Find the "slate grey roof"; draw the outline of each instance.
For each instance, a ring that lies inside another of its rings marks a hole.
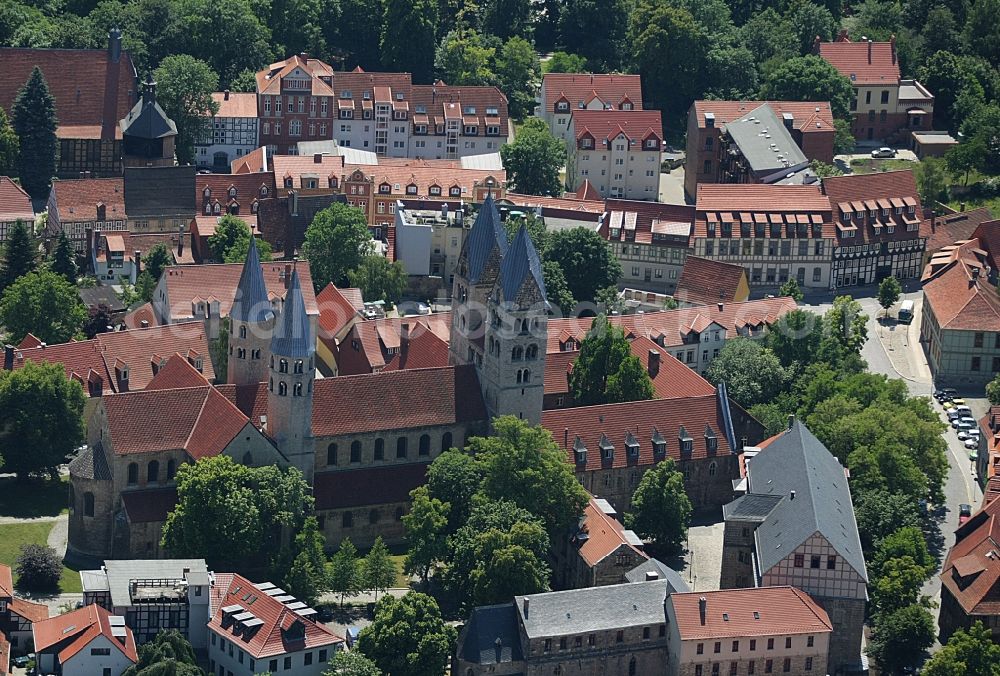
[[[505,300],[511,301],[515,300],[519,292],[527,281],[533,280],[540,292],[542,300],[546,298],[546,293],[540,259],[525,226],[522,223],[502,261],[500,271],[500,282]]]
[[[502,257],[508,250],[507,237],[492,195],[488,194],[484,201],[466,240],[463,253],[468,262],[468,279],[470,283],[477,283],[481,276],[493,250],[497,247]]]
[[[128,167],[124,169],[124,191],[125,213],[130,218],[173,216],[193,218],[197,212],[195,183],[196,167],[192,165],[164,167]]]
[[[600,631],[635,626],[660,624],[665,621],[664,602],[669,583],[663,579],[649,582],[628,583],[515,597],[515,607],[528,638],[559,636],[567,634]],[[529,612],[526,619],[524,613],[524,599],[529,599]]]
[[[660,580],[666,581],[668,593],[685,593],[691,591],[679,573],[658,560],[654,558],[650,558],[626,573],[626,578],[629,583],[639,583],[646,582],[646,572],[654,572],[658,574]]]
[[[520,643],[516,612],[512,603],[474,608],[466,628],[464,642],[462,646],[462,659],[467,662],[483,665],[507,663],[524,660]]]
[[[249,323],[258,323],[270,320],[274,316],[263,275],[259,254],[255,239],[252,235],[247,257],[244,264],[231,308],[230,315],[232,319]]]
[[[784,170],[792,171],[809,162],[792,137],[788,130],[769,105],[764,104],[738,119],[726,124],[726,131],[739,147],[741,152],[756,175],[760,177]]]
[[[779,502],[756,531],[759,564],[762,573],[770,569],[816,532],[820,533],[867,583],[867,574],[847,479],[842,465],[808,429],[805,425],[796,419],[789,429],[772,441],[748,463],[749,493],[780,497]]]
[[[763,522],[781,500],[783,496],[773,495],[746,494],[723,506],[723,516],[725,520],[756,522]]]
[[[156,139],[177,135],[177,130],[174,121],[170,119],[155,100],[154,90],[155,84],[148,82],[144,84],[146,88],[139,100],[128,113],[119,123],[123,133],[133,137],[148,139]]]
[[[87,288],[78,288],[78,295],[83,303],[90,310],[96,311],[101,308],[106,308],[109,313],[123,312],[126,308],[118,295],[110,285],[104,285]]]
[[[193,574],[203,580],[207,578],[208,569],[205,559],[139,559],[135,560],[105,560],[103,569],[107,578],[107,585],[110,590],[112,603],[116,607],[128,607],[133,605],[129,587],[130,579],[164,579],[181,580],[185,579],[184,568],[191,570],[189,576]],[[102,571],[88,571],[88,573],[99,573]]]
[[[305,307],[297,271],[293,270],[288,290],[271,344],[271,350],[272,354],[295,358],[309,358],[315,349],[311,337],[310,322]]]
[[[110,481],[113,477],[102,445],[99,440],[94,446],[87,445],[69,464],[69,471],[75,476],[83,478]]]

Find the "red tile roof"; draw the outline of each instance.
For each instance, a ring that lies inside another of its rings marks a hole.
[[[772,216],[779,218],[776,222],[785,225],[803,226],[809,236],[816,236],[816,227],[820,227],[820,235],[825,238],[836,237],[829,200],[825,198],[818,186],[753,184],[698,184],[697,191],[694,236],[699,238],[723,236],[721,227],[715,227],[714,235],[709,234],[707,225],[710,218],[717,222],[733,223],[732,230],[734,238],[740,236],[740,223],[750,224],[749,236],[759,236],[753,223],[771,223]],[[765,235],[769,236],[766,228]]]
[[[922,279],[925,299],[942,329],[1000,332],[1000,296],[995,288],[986,278],[985,252],[980,249],[979,240],[974,239],[945,248],[932,258],[925,270]]]
[[[5,675],[9,673],[10,663],[10,650],[11,646],[2,633],[0,633],[0,675]]]
[[[12,575],[12,571],[10,567],[4,564],[0,564],[0,597],[8,598],[13,597],[13,591],[14,589]]]
[[[808,594],[792,586],[779,586],[729,590],[676,593],[669,595],[666,602],[674,607],[677,627],[681,640],[691,640],[810,634],[821,634],[833,631],[828,614]],[[701,620],[700,601],[703,597],[706,601],[705,622]]]
[[[1000,220],[993,220],[987,222],[981,223],[975,230],[971,238],[979,239],[982,248],[987,252],[987,260],[993,270],[1000,269]]]
[[[43,621],[49,618],[49,608],[44,604],[38,603],[15,597],[10,600],[8,607],[11,612],[32,623]]]
[[[956,530],[956,542],[946,557],[940,578],[943,586],[947,588],[968,615],[1000,615],[1000,597],[996,594],[1000,586],[1000,501],[995,500],[988,503]]]
[[[899,85],[900,71],[894,43],[886,42],[861,42],[837,41],[819,43],[819,55],[833,66],[844,76],[851,80],[852,85]]]
[[[321,76],[329,77],[333,71],[331,66],[317,59],[304,58],[298,55],[294,55],[286,59],[270,64],[266,69],[259,71],[256,75],[258,94],[281,94],[281,79],[293,73],[297,67],[311,76],[311,93],[316,96],[333,96],[333,92],[328,84],[322,80]]]
[[[343,471],[315,473],[313,489],[317,510],[345,509],[376,504],[387,504],[410,501],[409,492],[425,483],[427,463],[406,463],[385,466]]]
[[[143,322],[146,322],[146,327],[157,326],[157,320],[151,303],[148,302],[141,305],[131,312],[130,312],[123,318],[123,322],[126,327],[130,329],[134,329],[143,328]]]
[[[712,113],[715,117],[715,125],[718,127],[739,118],[760,106],[766,104],[775,112],[778,118],[782,118],[783,113],[790,113],[793,117],[793,129],[806,133],[824,132],[829,133],[834,131],[832,110],[829,102],[767,101],[740,101],[700,100],[693,103],[698,128],[706,129],[704,113]]]
[[[717,304],[665,311],[611,317],[610,321],[624,329],[626,334],[642,335],[669,348],[682,346],[684,337],[690,333],[693,327],[706,326],[711,323],[716,323],[726,330],[729,337],[734,337],[738,330],[772,323],[788,312],[798,307],[792,298],[768,298],[740,303],[724,303],[721,310]],[[547,354],[558,352],[567,339],[571,338],[578,344],[584,339],[593,322],[591,318],[550,319],[548,326]]]
[[[128,659],[134,663],[138,660],[135,640],[131,629],[125,626],[124,644],[113,635],[109,619],[111,615],[107,610],[97,604],[89,604],[79,609],[32,624],[35,652],[57,652],[59,662],[64,663],[89,645],[92,640],[102,635]]]
[[[195,202],[199,206],[198,213],[206,216],[205,204],[213,205],[217,201],[222,207],[223,213],[228,212],[228,205],[238,204],[243,214],[252,216],[251,205],[255,201],[276,196],[275,175],[269,172],[254,173],[224,174],[197,174],[195,178]],[[205,194],[206,188],[210,194]],[[231,194],[235,188],[235,194]]]
[[[161,523],[166,521],[168,513],[173,511],[178,501],[176,487],[126,491],[121,494],[123,506],[130,523]]]
[[[385,371],[442,366],[448,366],[448,347],[451,313],[436,313],[431,315],[405,318],[387,318],[357,322],[341,342],[336,353],[339,375],[352,375]]]
[[[59,123],[56,134],[61,138],[112,139],[116,137],[121,138],[118,122],[127,115],[135,101],[135,69],[127,52],[122,51],[118,63],[111,62],[107,49],[52,49],[0,48],[0,62],[5,65],[0,71],[0,104],[9,112],[18,91],[25,83],[36,65],[41,69],[55,102],[56,113]]]
[[[932,254],[937,251],[958,241],[971,239],[975,238],[975,233],[981,224],[991,222],[999,227],[1000,222],[994,221],[990,208],[982,207],[967,211],[939,216],[932,221],[932,225],[926,247],[927,252]],[[994,228],[1000,231],[1000,227]]]
[[[741,283],[746,280],[746,269],[739,265],[693,256],[687,256],[674,295],[680,301],[697,304],[709,304],[721,302],[741,302],[747,300],[747,295],[740,296]],[[746,290],[750,288],[747,283]]]
[[[678,442],[682,428],[693,441],[691,459],[728,456],[731,450],[723,429],[723,421],[719,413],[716,394],[673,399],[656,399],[644,401],[547,410],[542,413],[542,426],[551,432],[555,440],[566,452],[567,460],[578,470],[593,471],[612,467],[649,466],[655,464],[652,440],[657,434],[666,441],[666,455],[677,461],[682,460]],[[585,465],[577,464],[573,452],[578,439],[587,450]],[[602,459],[601,439],[609,441],[615,448],[612,461]],[[707,449],[706,426],[711,429],[718,441],[717,451],[711,454]],[[633,439],[639,443],[638,457],[628,457],[627,442]]]
[[[577,139],[588,133],[594,138],[599,148],[601,141],[614,138],[620,133],[624,133],[629,140],[639,142],[653,136],[659,141],[663,141],[663,129],[660,111],[652,110],[635,110],[631,111],[609,110],[573,110],[570,123]]]
[[[411,116],[417,114],[417,108],[421,106],[425,108],[430,124],[443,123],[445,118],[461,115],[467,124],[474,124],[480,126],[480,137],[488,124],[499,126],[501,139],[507,138],[509,130],[508,103],[506,96],[497,88],[492,86],[451,86],[443,84],[435,85],[412,85],[410,111]],[[487,114],[487,108],[496,108],[496,115]],[[464,113],[470,106],[476,109],[472,115]],[[393,87],[394,94],[397,87]]]
[[[272,183],[287,188],[286,179],[292,179],[292,188],[302,188],[301,179],[304,175],[317,178],[318,188],[325,189],[329,188],[328,178],[333,177],[339,182],[343,179],[345,171],[344,157],[339,156],[320,154],[320,162],[315,161],[315,155],[294,156],[290,155],[275,155],[271,157],[272,171],[266,174],[249,174],[249,176],[266,175],[271,177]],[[248,174],[237,174],[243,176]]]
[[[362,165],[348,164],[343,167],[344,180],[350,180],[349,175],[357,170],[376,185],[373,190],[375,197],[390,195],[408,195],[412,197],[415,193],[407,193],[407,186],[415,185],[417,190],[415,195],[438,197],[430,194],[430,187],[435,186],[441,189],[440,197],[450,195],[450,188],[454,186],[461,188],[462,195],[471,200],[475,186],[485,186],[488,179],[493,179],[502,187],[506,181],[506,172],[502,170],[473,169],[435,165],[430,160],[411,160],[404,164],[381,163],[377,165]],[[388,185],[389,193],[383,193],[380,189],[383,184]],[[276,170],[275,174],[280,182],[283,175]]]
[[[281,602],[261,591],[249,580],[237,574],[222,573],[216,575],[216,581],[211,590],[210,598],[212,615],[208,625],[210,630],[231,642],[257,660],[300,651],[343,644],[344,640],[319,623],[308,617],[301,616]],[[239,624],[222,610],[231,606],[241,606],[240,612],[249,612],[264,622],[257,627],[237,629]],[[301,625],[302,632],[298,634],[285,631],[296,625]]]
[[[31,226],[34,222],[34,214],[30,198],[26,192],[16,183],[6,176],[0,176],[0,221],[10,222],[18,220],[24,221],[26,225]]]
[[[233,92],[216,92],[212,94],[213,100],[220,105],[216,117],[223,118],[254,118],[255,125],[258,116],[257,107],[257,94],[252,92]]]
[[[599,201],[601,197],[599,192],[588,179],[584,179],[583,183],[579,187],[572,196],[580,200],[595,201]]]
[[[592,496],[584,510],[582,518],[581,530],[587,532],[587,538],[577,550],[580,555],[589,566],[593,567],[622,547],[630,548],[641,561],[650,558],[644,552],[631,544],[625,534],[625,527],[613,516],[605,513],[597,503],[596,499]]]
[[[573,216],[578,217],[583,213],[594,216],[586,219],[596,222],[598,218],[604,211],[604,202],[600,200],[587,200],[565,197],[559,198],[522,194],[507,192],[504,197],[498,199],[499,203],[507,202],[520,207],[543,207],[545,215],[552,213],[557,216],[559,212],[569,212]]]
[[[923,212],[913,172],[909,170],[902,170],[863,175],[849,175],[825,178],[822,182],[822,189],[830,202],[839,238],[845,246],[899,240],[909,240],[930,235],[930,222],[923,220]],[[877,219],[871,219],[867,214],[861,219],[850,219],[845,223],[842,215],[877,210]],[[848,224],[857,233],[853,237],[843,238],[841,233]],[[903,207],[902,214],[895,214],[896,207]],[[883,216],[883,208],[889,208],[889,216]],[[889,225],[895,226],[892,233],[887,230]],[[909,214],[909,207],[913,207],[913,213]],[[910,225],[916,229],[909,230]]]
[[[1000,474],[995,474],[988,480],[984,496],[982,506],[984,506],[1000,497]]]
[[[106,220],[126,220],[123,192],[124,188],[123,177],[107,178],[64,180],[53,181],[50,200],[56,204],[60,223],[97,221],[97,204],[102,203],[106,206]]]
[[[204,386],[209,384],[203,375],[192,365],[188,359],[179,353],[174,353],[158,371],[147,385],[145,390],[157,390]]]
[[[636,109],[642,109],[642,96],[640,75],[615,74],[548,73],[543,76],[542,83],[543,96],[549,113],[554,112],[556,102],[561,98],[565,98],[569,105],[570,112],[577,110],[580,102],[588,103],[596,96],[604,103],[616,107],[626,96]]]
[[[333,338],[338,334],[352,321],[357,318],[364,305],[360,289],[352,288],[339,289],[331,282],[315,297],[319,311],[318,330],[318,339],[324,342],[332,353],[337,349]]]
[[[608,198],[605,202],[605,217],[598,231],[604,238],[610,241],[647,243],[669,244],[685,247],[689,246],[690,236],[692,229],[691,225],[695,215],[695,208],[691,206]],[[612,228],[618,231],[617,236],[612,233]]]

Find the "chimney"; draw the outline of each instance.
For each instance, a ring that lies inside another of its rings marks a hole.
[[[980,267],[971,267],[971,278],[969,283],[969,287],[972,288],[977,286],[980,275]]]
[[[795,490],[791,490],[790,493],[790,500],[794,500],[796,495],[796,491]]]
[[[529,615],[529,610],[530,600],[527,598],[523,598],[523,614],[526,620]]]
[[[718,311],[720,312],[724,311],[724,303],[722,302],[718,302],[717,305]]]
[[[891,59],[893,64],[896,64],[897,55],[896,52],[896,37],[893,33],[890,38]]]
[[[97,221],[102,222],[106,221],[106,205],[102,202],[98,202],[96,205]]]
[[[782,114],[782,118],[784,126],[791,132],[794,128],[794,115],[789,112],[785,112]]]
[[[867,43],[868,51],[868,64],[871,65],[872,61],[873,40],[869,39]]]
[[[657,376],[660,364],[660,352],[654,349],[648,349],[648,373],[651,379]]]
[[[180,226],[178,234],[178,244],[177,257],[179,258],[183,255],[184,249],[184,238],[185,234],[184,230],[184,226]]]
[[[291,263],[286,263],[284,271],[284,288],[287,289],[289,288],[291,273],[292,275],[292,267]]]
[[[936,233],[936,211],[932,210],[931,211],[931,225],[932,233]]]
[[[308,61],[308,53],[306,52],[301,52],[300,51],[299,56],[303,61]]]
[[[140,328],[148,328],[149,324],[148,320],[144,319],[143,319],[141,320],[140,321]]]
[[[564,431],[564,447],[568,448],[568,438],[569,428],[565,426]]]
[[[117,63],[120,61],[122,41],[121,40],[122,32],[116,27],[109,32],[109,46],[108,48],[110,61],[113,63]]]
[[[704,595],[699,598],[699,608],[701,626],[706,624],[707,604],[707,599]]]
[[[5,344],[4,349],[4,365],[3,367],[5,371],[10,371],[13,369],[14,355],[15,347],[9,344]]]
[[[314,163],[318,164],[322,164],[322,153],[314,153],[313,158]]]
[[[141,252],[138,250],[134,250],[133,260],[134,272],[137,279],[141,273]]]
[[[645,576],[645,581],[654,581],[659,579],[659,573],[655,571],[646,571]]]
[[[288,193],[291,200],[291,216],[298,216],[298,192],[293,190]]]
[[[224,99],[224,100],[228,101],[230,97],[230,91],[231,90],[227,89],[223,91]]]
[[[795,415],[793,414],[789,414],[787,419],[788,421],[788,428],[791,429],[795,421]]]

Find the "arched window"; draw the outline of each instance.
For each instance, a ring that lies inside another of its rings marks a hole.
[[[86,492],[84,495],[84,505],[83,509],[85,517],[94,517],[95,503],[94,494],[90,492]]]
[[[453,436],[451,432],[445,432],[442,437],[441,444],[441,452],[445,452],[452,447],[452,442]]]
[[[127,484],[136,484],[138,481],[138,473],[139,471],[137,463],[129,463],[127,471]]]
[[[303,374],[303,360],[296,360],[294,363],[294,374]]]
[[[288,373],[288,362],[284,359],[280,359],[279,364],[279,373]]]
[[[395,511],[395,520],[397,521],[401,521],[403,517],[404,513],[404,509],[401,507],[397,507]]]
[[[526,359],[533,360],[537,358],[538,348],[537,344],[530,344],[526,350]]]
[[[523,348],[519,346],[515,346],[512,350],[512,354],[511,357],[512,361],[520,361],[523,357]]]
[[[176,460],[170,459],[167,464],[167,470],[166,478],[168,481],[174,479],[176,475]]]
[[[376,438],[374,445],[374,460],[384,460],[384,440],[381,438]]]
[[[716,476],[717,466],[716,462],[713,461],[709,466],[709,476]]]
[[[216,202],[213,206],[213,213],[218,216],[221,212],[221,206],[219,202]]]
[[[419,455],[424,456],[429,454],[430,446],[430,438],[428,434],[424,434],[420,436],[419,442],[419,446],[418,451]]]
[[[272,377],[270,378],[269,379],[269,391],[273,391],[273,377]]]
[[[377,524],[380,519],[380,514],[378,509],[372,509],[369,513],[369,524]]]
[[[523,373],[522,382],[525,383],[530,383],[531,373],[529,369],[524,369]]]
[[[353,513],[348,511],[342,514],[342,528],[353,528]]]
[[[302,383],[295,383],[293,387],[293,396],[299,397],[302,396]]]
[[[284,382],[279,382],[278,388],[278,392],[279,396],[287,396],[287,384]]]
[[[212,209],[211,205],[207,203],[206,204],[204,208],[205,214],[206,215],[211,215]]]
[[[399,437],[397,440],[397,458],[407,458],[407,437]]]
[[[352,442],[350,452],[350,462],[355,463],[361,462],[361,442],[356,440]]]
[[[332,466],[337,464],[337,443],[332,443],[328,445],[327,452],[327,465]]]
[[[147,471],[147,482],[154,483],[158,481],[159,463],[155,460],[148,462]]]
[[[240,327],[239,334],[241,339],[245,339],[247,336],[247,329],[246,325],[241,325]]]
[[[271,355],[269,361],[269,366],[272,370],[274,367],[274,357],[275,356]]]

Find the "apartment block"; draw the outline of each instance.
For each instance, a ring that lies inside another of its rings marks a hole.
[[[256,94],[251,92],[234,92],[226,91],[213,93],[212,98],[220,107],[203,136],[195,145],[196,162],[199,167],[212,169],[219,172],[228,173],[231,162],[255,150],[259,144],[259,126]]]
[[[578,110],[641,110],[643,106],[640,75],[572,73],[548,73],[543,76],[540,94],[540,102],[534,114],[545,120],[554,136],[566,142],[571,114]]]
[[[635,200],[656,201],[658,197],[663,138],[661,115],[659,111],[613,110],[575,110],[568,121],[566,186],[574,192],[587,179],[601,196]]]

